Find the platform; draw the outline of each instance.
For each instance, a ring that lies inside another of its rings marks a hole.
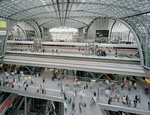
[[[66,54],[60,55],[45,53],[40,53],[34,52],[36,53],[28,52],[19,52],[9,51],[9,56],[6,52],[5,58],[4,56],[3,62],[7,64],[13,64],[24,65],[42,67],[48,67],[64,69],[75,70],[79,70],[93,72],[109,73],[114,74],[130,75],[137,76],[141,76],[145,75],[144,69],[139,65],[138,64],[140,63],[138,59],[115,57],[110,57],[108,56],[104,57],[80,55],[75,55],[69,54],[71,55]]]

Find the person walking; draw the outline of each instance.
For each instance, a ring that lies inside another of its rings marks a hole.
[[[139,94],[136,94],[135,97],[136,100],[139,101]]]
[[[126,95],[126,103],[128,101],[129,97],[130,96]]]
[[[45,81],[45,77],[42,77],[43,84]]]
[[[109,97],[108,101],[108,105],[109,103],[110,105],[112,100],[111,97]]]
[[[126,99],[124,95],[122,98],[122,103],[125,104],[126,104]]]
[[[127,102],[128,107],[132,106],[131,105],[131,100],[129,98]]]
[[[150,101],[148,101],[148,108],[150,112]]]
[[[134,106],[136,109],[137,105],[137,100],[135,98],[133,102],[134,102]]]
[[[77,90],[75,90],[75,96],[77,96]]]
[[[27,90],[28,84],[26,84],[25,89],[26,90]]]
[[[148,86],[145,86],[144,91],[145,89],[145,95],[148,95],[149,90]]]
[[[93,93],[96,98],[96,92],[94,90],[94,93]]]
[[[64,97],[64,100],[67,100],[66,94],[65,90],[63,93]]]
[[[86,87],[87,90],[88,88],[88,84],[87,82],[85,87]]]
[[[79,111],[81,114],[82,110],[82,104],[83,103],[79,102]]]
[[[45,49],[43,49],[43,54],[45,51]]]
[[[67,112],[68,108],[67,110],[67,105],[64,101],[64,111]]]
[[[141,103],[141,97],[139,93],[137,94],[138,96],[138,102]]]
[[[52,49],[52,54],[54,54],[54,49]]]
[[[54,76],[52,76],[52,81],[54,81]]]
[[[118,103],[120,100],[120,96],[121,95],[117,94],[117,99]]]
[[[134,86],[134,90],[138,89],[137,88],[137,85],[135,81]]]
[[[72,110],[75,110],[75,104],[76,103],[72,102]]]

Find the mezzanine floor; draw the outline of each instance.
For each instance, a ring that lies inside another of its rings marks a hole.
[[[104,91],[101,93],[102,90],[100,90],[99,98],[100,99],[96,101],[96,106],[90,106],[91,100],[91,99],[93,96],[93,92],[96,91],[97,93],[97,87],[98,83],[93,84],[93,88],[91,90],[90,88],[86,89],[82,88],[85,86],[86,82],[80,81],[80,86],[78,87],[74,87],[73,82],[72,80],[67,80],[66,78],[61,81],[62,82],[64,91],[66,92],[67,98],[72,98],[73,101],[73,95],[75,90],[77,90],[78,93],[76,98],[75,96],[75,110],[74,112],[71,108],[71,105],[69,105],[68,101],[64,101],[63,95],[61,95],[61,86],[58,86],[58,80],[53,81],[51,80],[52,74],[51,70],[47,70],[49,71],[44,71],[41,76],[37,77],[35,77],[31,76],[33,80],[33,84],[29,84],[29,86],[25,92],[24,87],[21,82],[16,81],[15,84],[14,88],[6,87],[0,87],[1,91],[5,91],[10,92],[17,93],[20,95],[24,95],[30,97],[41,98],[55,101],[66,102],[67,104],[68,111],[64,113],[66,114],[64,115],[69,115],[72,113],[75,115],[83,114],[86,115],[102,115],[102,113],[99,107],[99,103],[108,105],[107,104],[108,102],[108,97],[105,96],[105,91]],[[118,102],[114,99],[111,104],[112,105],[118,107],[122,106],[122,111],[125,109],[131,109],[132,112],[141,111],[138,113],[144,113],[141,115],[149,115],[150,113],[148,110],[148,106],[147,104],[149,100],[149,97],[144,94],[143,86],[140,84],[138,83],[137,90],[131,89],[131,91],[128,91],[128,89],[120,90],[120,95],[129,95],[129,96],[131,100],[131,107],[126,106],[128,105],[123,105],[120,100],[120,102]],[[141,99],[141,103],[139,103],[137,104],[137,108],[134,108],[133,103],[134,98],[137,93],[140,93]],[[87,106],[80,114],[79,112],[79,102],[85,102]],[[39,89],[39,85],[41,85],[45,87],[46,89],[46,94],[42,94],[41,92],[37,93],[37,89]],[[10,75],[9,79],[5,80],[10,82],[12,81],[12,77]],[[21,81],[23,81],[26,79],[27,75],[24,75],[26,76],[22,77]],[[46,79],[44,83],[42,82],[42,78],[44,75]],[[101,86],[100,89],[102,89],[106,87],[107,87],[104,83],[102,88]],[[18,86],[19,85],[22,87],[18,88]],[[69,86],[66,86],[66,84],[69,84]],[[17,78],[18,75],[14,76]],[[80,97],[82,94],[82,98]]]

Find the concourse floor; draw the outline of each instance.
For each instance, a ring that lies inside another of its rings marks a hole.
[[[65,113],[65,115],[81,115],[79,114],[88,115],[102,115],[102,113],[98,105],[98,103],[108,104],[108,97],[106,97],[105,93],[105,89],[102,93],[101,91],[103,91],[101,89],[107,86],[104,83],[102,87],[100,87],[100,89],[99,100],[96,99],[96,105],[91,105],[91,100],[94,95],[93,94],[94,90],[95,91],[97,92],[97,88],[98,84],[96,83],[93,84],[93,88],[92,89],[88,88],[89,89],[84,89],[84,85],[85,86],[87,82],[80,81],[80,86],[74,86],[73,84],[73,80],[69,80],[65,78],[63,80],[59,81],[55,79],[53,82],[51,78],[52,76],[52,72],[51,70],[47,70],[42,73],[41,76],[37,77],[35,77],[31,76],[31,77],[33,80],[33,84],[30,84],[29,82],[29,86],[26,91],[24,89],[24,87],[21,82],[28,78],[27,77],[28,75],[23,76],[25,77],[21,77],[21,81],[16,81],[15,84],[14,88],[11,88],[13,93],[13,90],[17,90],[25,92],[34,93],[33,94],[36,98],[37,94],[50,96],[51,97],[55,97],[55,98],[63,100],[67,105],[67,110]],[[127,87],[122,90],[120,90],[120,95],[128,95],[131,100],[131,108],[134,110],[139,110],[137,109],[148,111],[148,105],[149,97],[144,94],[144,92],[142,84],[137,83],[137,90],[131,89],[131,91],[128,91]],[[58,82],[59,83],[62,82],[62,88],[66,93],[67,99],[71,98],[75,103],[75,110],[72,110],[71,103],[70,105],[68,101],[65,101],[63,96],[61,93],[61,86],[58,86]],[[134,101],[135,96],[138,92],[139,93],[141,97],[141,103],[139,103],[137,104],[137,108],[134,108],[133,99]],[[130,108],[126,105],[122,104],[122,102],[117,102],[116,98],[112,100],[111,105],[121,106],[123,107]],[[43,94],[40,92],[37,93],[37,89],[39,89],[39,85],[40,85],[44,86],[46,90],[46,94]],[[86,107],[84,107],[80,114],[79,110],[79,102],[83,102],[86,103]],[[9,79],[5,80],[10,82],[13,81],[12,78],[12,76],[10,76]],[[77,95],[74,100],[74,91],[77,90]],[[43,84],[42,77],[45,77],[45,81]],[[16,80],[18,76],[19,75],[15,75]],[[20,88],[17,87],[20,85]],[[69,86],[66,85],[68,84]],[[81,97],[82,94],[82,99]]]

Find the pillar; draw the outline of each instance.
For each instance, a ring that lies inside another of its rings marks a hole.
[[[97,100],[99,100],[99,86],[97,86]]]
[[[74,80],[76,77],[76,70],[74,70]]]
[[[27,97],[25,96],[24,109],[24,115],[27,115]]]

